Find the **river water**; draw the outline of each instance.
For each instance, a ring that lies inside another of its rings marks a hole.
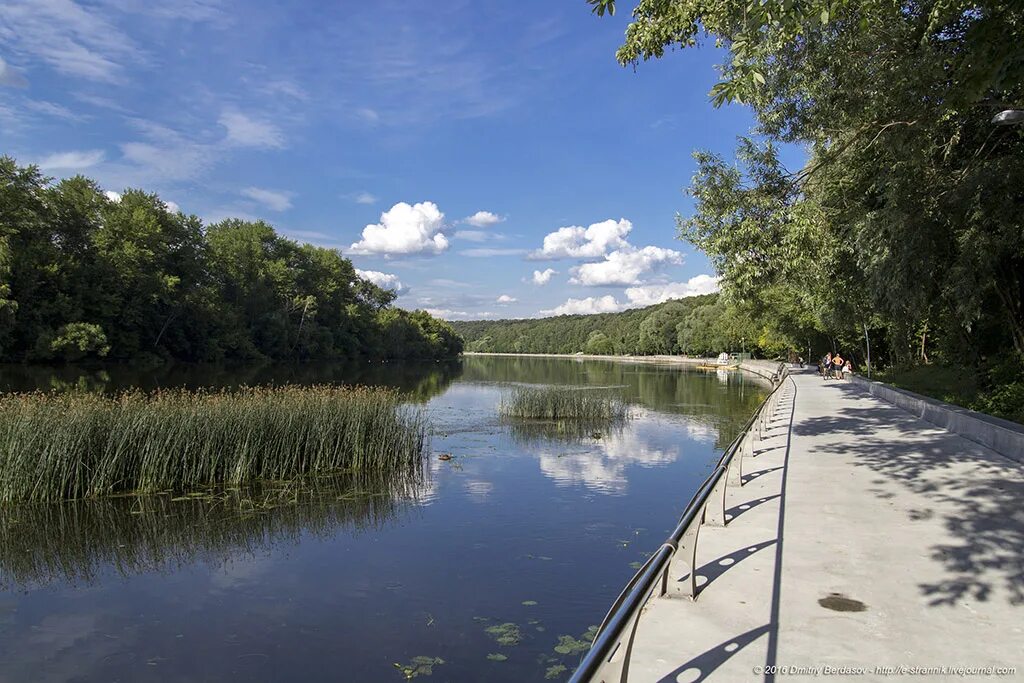
[[[431,453],[423,476],[371,481],[335,478],[302,487],[275,482],[215,499],[171,502],[167,496],[132,497],[44,506],[0,506],[0,681],[403,681],[410,675],[424,681],[483,681],[565,680],[582,655],[588,628],[595,625],[641,561],[661,544],[690,496],[766,392],[762,386],[744,374],[690,370],[682,366],[552,358],[467,357],[458,362],[425,364],[308,364],[293,366],[114,368],[109,369],[0,367],[0,391],[79,388],[107,391],[128,387],[231,386],[240,384],[345,382],[396,386],[423,405],[432,422]],[[633,418],[623,428],[573,437],[501,422],[495,412],[503,394],[517,384],[613,387],[632,405]]]

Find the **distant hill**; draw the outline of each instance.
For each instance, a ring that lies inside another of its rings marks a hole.
[[[549,318],[466,321],[451,321],[451,325],[464,340],[466,351],[514,353],[556,353],[631,354],[641,355],[682,353],[678,340],[677,326],[692,315],[696,309],[714,304],[717,300],[717,293],[669,301],[652,306],[619,312],[587,315],[563,315]]]

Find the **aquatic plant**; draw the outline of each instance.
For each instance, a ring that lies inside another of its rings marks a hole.
[[[509,395],[503,398],[499,411],[501,417],[542,420],[580,420],[592,423],[598,423],[604,421],[615,422],[625,420],[629,413],[628,406],[621,398],[607,391],[599,390],[548,386],[550,387],[515,387]]]
[[[77,392],[0,395],[0,502],[78,499],[124,492],[188,491],[217,484],[235,485],[258,480],[288,480],[300,475],[341,471],[384,471],[421,466],[426,438],[426,424],[422,412],[405,404],[400,393],[378,387],[290,386],[240,389],[233,391],[131,391],[113,396]]]
[[[399,670],[406,680],[410,680],[421,675],[428,676],[432,675],[434,666],[444,664],[446,661],[439,657],[416,656],[407,664],[394,663],[393,666]]]
[[[522,638],[521,630],[517,624],[511,622],[507,622],[499,625],[491,626],[485,629],[485,632],[493,638],[499,645],[510,646],[518,645]]]

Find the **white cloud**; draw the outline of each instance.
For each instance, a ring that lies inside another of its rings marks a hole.
[[[72,151],[52,154],[41,160],[38,164],[42,170],[72,170],[88,168],[102,162],[106,156],[103,150],[85,150],[83,151]]]
[[[353,201],[359,204],[365,204],[367,205],[376,203],[379,199],[372,194],[366,191],[361,191],[351,196]]]
[[[113,191],[107,191],[103,192],[107,199],[115,203],[120,203],[122,196],[120,193]]]
[[[404,287],[397,275],[378,271],[356,269],[355,271],[358,276],[373,283],[383,289],[398,292],[404,291]]]
[[[517,299],[511,296],[503,294],[497,298],[496,302],[499,304],[509,304],[517,302]]]
[[[474,214],[464,219],[463,222],[479,228],[485,228],[503,222],[505,218],[488,211],[479,211]]]
[[[170,213],[177,213],[181,211],[180,206],[175,202],[168,200],[164,200],[164,204],[166,205],[167,209]]]
[[[477,230],[461,230],[454,233],[455,238],[475,242],[484,242],[491,238],[492,234],[485,231]]]
[[[12,67],[0,56],[0,86],[4,86],[22,88],[28,85],[27,80],[16,70]]]
[[[380,223],[367,225],[362,232],[362,239],[351,245],[350,251],[357,254],[394,254],[439,253],[445,251],[449,245],[448,240],[442,232],[444,215],[433,202],[422,202],[411,206],[405,202],[400,202],[381,215]]]
[[[226,141],[230,144],[241,147],[268,148],[284,148],[284,137],[282,133],[276,126],[269,122],[253,118],[236,110],[225,110],[219,118],[219,122],[227,131]]]
[[[357,118],[367,124],[374,125],[380,122],[380,114],[375,110],[368,107],[358,109],[354,112]]]
[[[611,295],[599,297],[589,297],[582,299],[569,298],[565,303],[555,308],[540,311],[540,316],[551,316],[616,312],[622,310],[623,306]]]
[[[542,271],[538,270],[533,271],[532,279],[533,283],[539,286],[546,285],[554,274],[558,272],[551,268],[548,268]]]
[[[293,195],[291,192],[279,191],[255,187],[249,187],[241,190],[241,194],[262,204],[271,210],[281,212],[293,207],[291,199]]]
[[[657,304],[668,300],[713,293],[718,291],[719,278],[711,275],[701,274],[690,278],[687,282],[679,283],[658,284],[627,288],[625,293],[630,301],[631,306],[640,307]]]
[[[44,115],[62,119],[69,121],[80,121],[84,118],[76,114],[66,107],[62,105],[47,101],[37,100],[26,100],[24,103],[25,108]]]
[[[146,61],[146,56],[128,37],[107,20],[109,14],[104,8],[76,3],[72,0],[5,0],[0,6],[0,43],[4,43],[11,51],[25,58],[38,60],[66,76],[110,83],[122,81],[125,63],[139,64]]]
[[[669,249],[652,246],[648,246],[641,249],[629,248],[614,251],[607,255],[604,261],[593,263],[586,263],[572,269],[574,277],[570,281],[571,283],[591,286],[614,285],[639,285],[641,276],[658,267],[668,264],[680,265],[684,256],[679,252]]]
[[[610,219],[599,223],[592,224],[586,228],[578,226],[563,227],[545,236],[542,248],[534,252],[531,257],[537,259],[580,258],[596,258],[604,256],[611,250],[629,247],[626,237],[632,229],[632,223],[624,218],[616,221]]]

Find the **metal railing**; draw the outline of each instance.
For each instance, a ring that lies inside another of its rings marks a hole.
[[[776,371],[769,378],[774,387],[733,441],[724,451],[714,470],[698,488],[683,511],[678,523],[666,541],[647,560],[630,580],[613,604],[602,622],[590,649],[570,679],[570,683],[626,683],[634,640],[642,611],[656,589],[661,597],[669,594],[669,580],[674,561],[681,560],[688,566],[688,576],[676,592],[693,600],[698,596],[696,552],[701,525],[724,526],[729,522],[726,516],[726,495],[731,477],[742,487],[744,456],[753,456],[753,440],[762,440],[777,407],[789,368],[780,363]]]

